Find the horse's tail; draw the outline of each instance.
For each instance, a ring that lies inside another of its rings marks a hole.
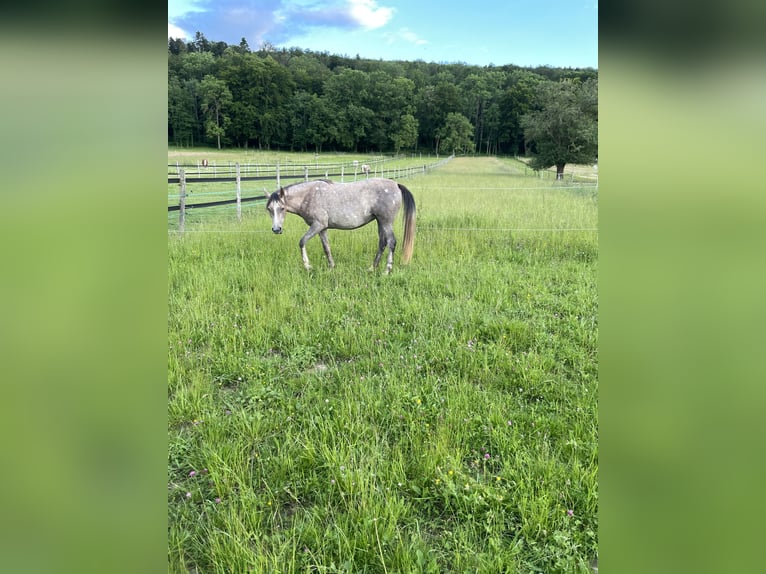
[[[411,259],[414,246],[416,217],[416,205],[412,193],[403,185],[399,183],[398,186],[401,190],[404,207],[403,218],[404,216],[404,231],[402,255],[402,263],[407,264]]]

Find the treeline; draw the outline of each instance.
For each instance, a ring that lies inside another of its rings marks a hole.
[[[511,65],[482,67],[463,64],[428,63],[421,61],[389,61],[354,58],[296,48],[275,49],[267,44],[252,52],[244,38],[238,46],[209,41],[198,31],[194,40],[168,39],[168,143],[180,146],[210,145],[300,151],[400,152],[418,150],[431,153],[525,154],[523,116],[535,110],[540,84],[597,80],[598,70],[544,67],[526,68]]]

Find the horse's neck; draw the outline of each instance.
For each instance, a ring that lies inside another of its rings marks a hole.
[[[304,187],[289,189],[288,192],[285,196],[284,200],[287,211],[295,213],[295,210],[299,208],[303,203],[307,194],[312,189],[309,185]]]

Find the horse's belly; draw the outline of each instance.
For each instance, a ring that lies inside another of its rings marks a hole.
[[[366,214],[362,215],[349,213],[340,212],[335,214],[332,218],[330,218],[328,227],[336,229],[354,229],[365,225],[374,219],[372,215]]]

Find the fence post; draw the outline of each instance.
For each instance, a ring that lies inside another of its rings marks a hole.
[[[278,161],[277,160],[276,167],[276,177],[277,188],[278,190],[281,186],[280,175],[280,166]]]
[[[238,221],[241,221],[241,188],[240,169],[240,165],[238,161],[235,165],[236,165],[236,207],[237,217]]]
[[[308,170],[308,166],[304,166],[304,181],[308,181],[309,179]]]
[[[180,194],[179,203],[179,231],[184,233],[185,227],[185,216],[186,194],[186,187],[185,170],[180,168],[179,173]]]

